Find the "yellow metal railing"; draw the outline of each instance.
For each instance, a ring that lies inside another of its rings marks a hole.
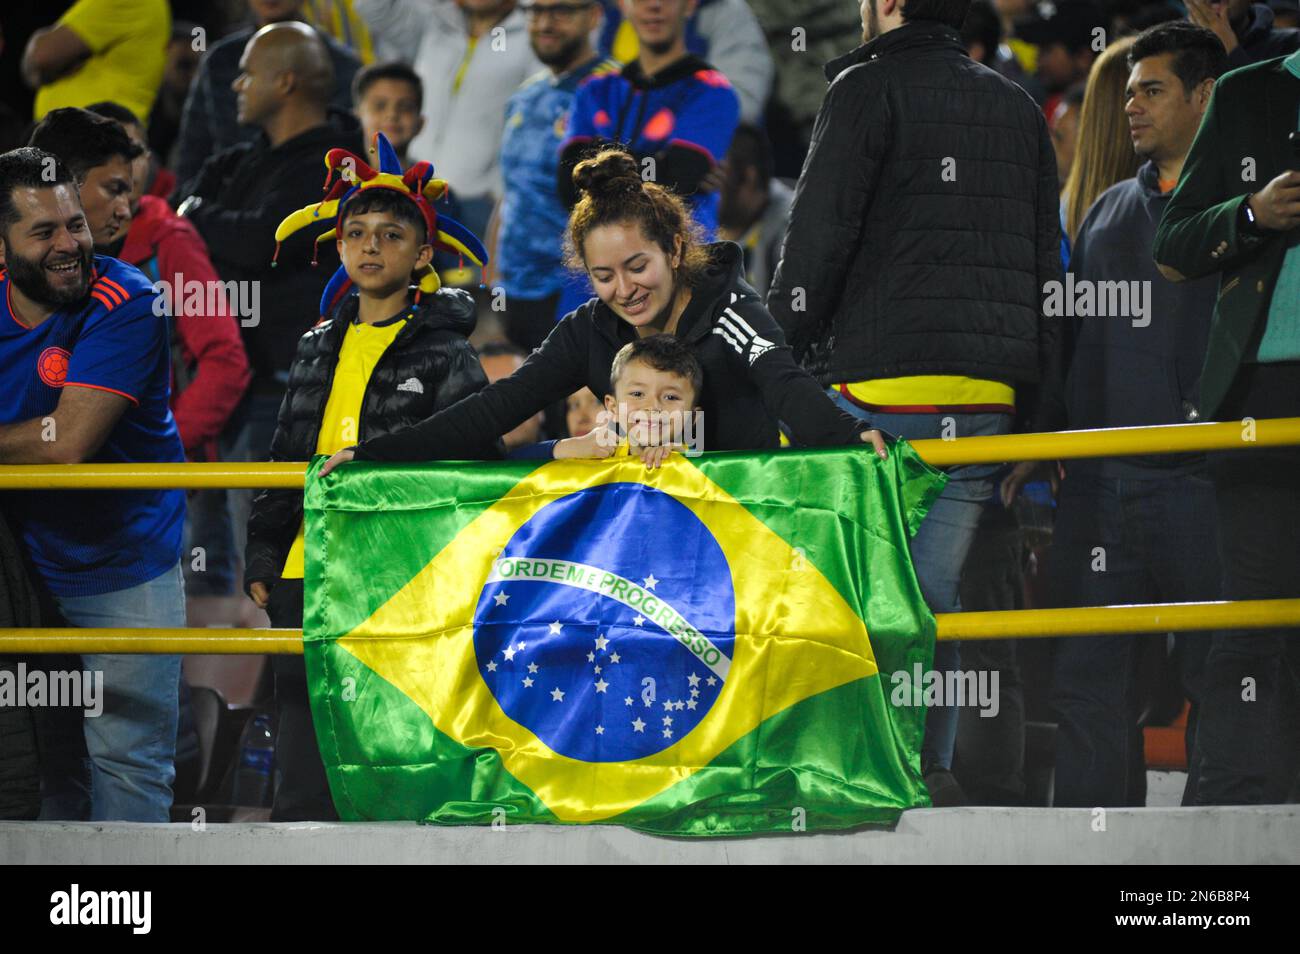
[[[933,466],[1233,450],[1300,445],[1300,417],[1246,421],[915,441],[912,446]],[[1300,628],[1300,599],[1261,600],[936,614],[939,640],[955,640],[1043,637],[1109,633],[1154,633],[1235,628]],[[0,489],[301,488],[305,478],[305,463],[226,463],[38,465],[0,465]],[[302,654],[302,632],[290,629],[170,629],[0,629],[0,653],[49,653]]]
[[[913,441],[912,446],[925,461],[939,468],[967,464],[1251,449],[1300,445],[1300,418],[1279,418],[1254,421],[1157,426]],[[306,463],[219,463],[36,465],[0,465],[0,490],[41,489],[235,488],[250,489],[303,487]]]
[[[1300,627],[1300,599],[1182,603],[1062,609],[947,613],[936,614],[939,640],[965,640],[1040,637],[1116,633],[1157,633],[1235,628]],[[46,629],[0,629],[0,654],[34,652],[67,653],[302,654],[302,630],[293,629],[143,629],[110,629],[50,628]]]

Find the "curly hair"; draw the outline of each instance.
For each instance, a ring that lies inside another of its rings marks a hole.
[[[676,242],[680,238],[682,254],[676,273],[689,285],[697,285],[709,264],[709,257],[685,203],[670,190],[652,181],[643,181],[636,159],[622,148],[605,148],[592,157],[578,163],[573,172],[573,181],[581,195],[570,216],[565,244],[565,259],[570,268],[580,271],[585,268],[585,242],[592,230],[603,225],[633,223],[670,258],[674,255]]]

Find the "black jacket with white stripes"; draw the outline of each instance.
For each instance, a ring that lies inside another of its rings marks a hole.
[[[742,249],[729,241],[707,246],[712,261],[680,319],[677,334],[689,346],[703,367],[703,450],[755,450],[779,447],[778,420],[785,422],[798,443],[811,446],[855,444],[866,425],[839,410],[813,378],[796,364],[782,333],[755,290],[744,281]],[[637,331],[595,297],[559,321],[543,343],[516,372],[415,425],[361,442],[356,449],[357,459],[403,461],[468,458],[486,436],[502,435],[553,403],[586,386],[598,396],[608,393],[611,364],[620,347],[634,340]]]

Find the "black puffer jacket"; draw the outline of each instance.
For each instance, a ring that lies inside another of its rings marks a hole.
[[[1061,276],[1056,163],[1044,118],[1032,99],[1015,84],[965,55],[958,32],[934,21],[914,21],[881,36],[826,67],[832,83],[820,111],[794,202],[782,255],[766,301],[800,359],[825,384],[922,374],[958,374],[1015,382],[1037,382],[1057,329],[1040,317],[1043,284]]]
[[[463,291],[442,289],[416,306],[410,320],[375,365],[363,398],[358,428],[359,439],[378,437],[413,424],[485,387],[487,382],[476,353],[465,338],[475,327],[475,307],[472,297]],[[355,293],[341,302],[331,320],[322,322],[301,337],[269,452],[272,461],[307,461],[315,454],[322,420],[345,331],[356,317],[358,302]],[[249,520],[244,588],[256,581],[267,582],[278,579],[303,517],[301,490],[262,490],[254,499]],[[499,457],[496,432],[465,442],[466,457]]]
[[[779,329],[743,276],[743,255],[736,243],[722,242],[707,246],[712,262],[679,320],[676,335],[690,347],[703,368],[703,450],[755,450],[779,447],[778,419],[786,423],[800,443],[812,446],[856,444],[865,424],[839,410],[807,373],[796,365]],[[357,460],[428,460],[464,458],[466,445],[486,433],[505,434],[534,414],[585,386],[601,397],[608,392],[611,364],[620,347],[634,340],[637,331],[595,297],[564,317],[517,372],[415,427],[381,438],[362,441],[356,448]]]

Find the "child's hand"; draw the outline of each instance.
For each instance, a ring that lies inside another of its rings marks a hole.
[[[863,442],[870,442],[873,446],[877,455],[883,460],[888,459],[888,452],[882,435],[880,431],[874,429],[861,432],[860,437]]]
[[[269,600],[269,590],[265,583],[257,581],[250,584],[250,594],[253,601],[259,608],[265,609]]]
[[[558,459],[573,459],[577,458],[596,459],[606,458],[612,455],[618,444],[617,436],[602,423],[598,423],[591,431],[582,436],[563,439],[556,442],[553,449],[553,458]]]
[[[666,460],[673,451],[686,451],[686,446],[682,444],[666,444],[645,447],[633,446],[632,451],[636,453],[645,464],[648,470],[658,469]]]

